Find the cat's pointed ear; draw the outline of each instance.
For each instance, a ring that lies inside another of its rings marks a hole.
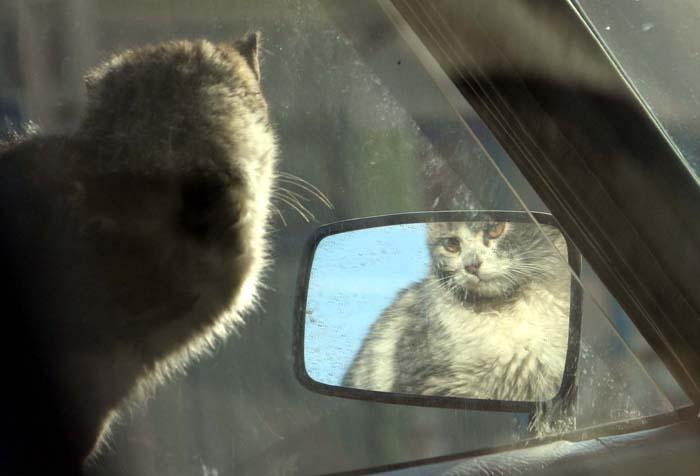
[[[234,46],[238,52],[242,55],[256,76],[257,79],[260,80],[260,67],[258,54],[261,36],[260,32],[256,31],[247,34],[242,38],[234,42]]]
[[[88,97],[91,98],[94,94],[98,80],[96,76],[92,72],[87,74],[83,77],[83,81]]]
[[[83,82],[87,92],[88,100],[92,100],[97,92],[98,86],[99,84],[107,73],[107,68],[105,65],[101,65],[94,68],[87,73],[83,78]]]

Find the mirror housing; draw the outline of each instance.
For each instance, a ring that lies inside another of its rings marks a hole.
[[[475,398],[471,396],[456,396],[439,392],[432,394],[371,388],[361,388],[345,386],[336,377],[319,379],[317,370],[309,373],[307,330],[314,325],[321,325],[309,305],[312,275],[318,267],[314,260],[323,240],[340,234],[400,225],[414,225],[427,224],[434,229],[440,223],[481,225],[489,223],[530,224],[544,233],[545,228],[555,229],[561,234],[555,219],[550,214],[506,211],[450,211],[395,214],[337,222],[320,227],[309,239],[302,259],[299,276],[294,335],[295,372],[297,379],[307,388],[315,392],[331,396],[395,404],[491,411],[527,412],[533,415],[536,410],[545,408],[571,409],[575,401],[576,391],[575,378],[579,354],[582,298],[579,284],[569,270],[579,276],[581,266],[581,256],[569,239],[562,235],[562,240],[565,244],[568,262],[567,275],[570,279],[569,292],[568,336],[560,386],[556,394],[546,400],[523,400],[504,398]],[[351,282],[365,281],[371,276],[363,276],[361,269],[364,265],[360,263],[351,271],[359,273],[350,278]],[[488,240],[504,230],[497,228],[483,231],[483,239]],[[382,251],[364,247],[361,252],[365,259],[373,260],[372,253]],[[320,360],[338,357],[331,352],[321,352]],[[362,299],[362,290],[358,288],[353,294],[359,303]],[[346,376],[342,379],[347,383],[349,372],[345,361],[342,372]],[[440,245],[448,251],[455,246],[448,243]],[[348,264],[346,260],[335,264],[337,269]],[[473,297],[469,302],[478,305],[479,297]],[[467,265],[468,272],[473,272],[473,265]],[[361,340],[366,339],[366,328]],[[394,261],[403,259],[395,256]],[[318,348],[312,350],[318,354]]]

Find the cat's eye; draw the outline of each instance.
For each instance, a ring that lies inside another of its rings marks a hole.
[[[459,239],[454,237],[448,237],[450,238],[445,238],[443,241],[443,246],[445,250],[451,253],[458,253],[461,249],[461,245]]]
[[[500,237],[504,231],[506,226],[505,222],[500,222],[498,223],[493,223],[488,225],[486,231],[487,236],[491,239],[495,239]]]

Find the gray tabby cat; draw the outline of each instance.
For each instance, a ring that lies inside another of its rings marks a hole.
[[[2,228],[3,299],[21,330],[13,333],[23,339],[15,350],[3,349],[3,357],[20,352],[32,361],[29,372],[5,364],[17,387],[26,389],[26,394],[9,403],[29,414],[21,424],[38,426],[33,441],[18,443],[17,461],[49,467],[74,467],[100,449],[112,421],[124,407],[142,400],[160,383],[229,334],[256,301],[256,291],[267,253],[266,232],[276,153],[276,140],[268,120],[267,106],[260,89],[257,33],[233,44],[213,44],[207,41],[176,41],[122,52],[87,75],[88,113],[75,133],[62,137],[31,136],[0,149],[0,217]]]
[[[432,260],[431,271],[425,279],[403,290],[372,326],[361,349],[344,378],[344,386],[400,393],[521,401],[548,400],[555,396],[561,384],[567,351],[570,296],[570,280],[566,260],[566,243],[560,232],[553,227],[542,225],[546,238],[533,223],[499,222],[466,222],[428,224],[428,243]]]

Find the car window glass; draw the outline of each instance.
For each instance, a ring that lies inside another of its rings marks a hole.
[[[305,241],[320,223],[381,214],[427,210],[492,209],[547,211],[535,193],[469,109],[440,78],[440,73],[410,37],[410,31],[400,35],[375,1],[356,1],[358,28],[376,28],[369,55],[358,53],[358,47],[333,23],[333,3],[299,0],[209,1],[196,4],[182,0],[156,2],[71,0],[64,2],[12,2],[0,20],[0,117],[9,124],[32,119],[47,133],[65,132],[76,125],[85,101],[81,74],[115,50],[175,38],[203,36],[216,41],[231,41],[253,27],[263,31],[262,80],[273,123],[280,136],[281,169],[314,184],[330,198],[332,209],[308,194],[303,204],[313,216],[307,220],[282,203],[274,224],[274,256],[259,310],[248,316],[246,326],[213,353],[159,391],[145,407],[134,410],[115,430],[110,445],[95,467],[95,474],[312,474],[387,464],[515,443],[528,435],[526,415],[403,406],[339,399],[309,392],[296,381],[293,370],[292,331],[298,265]],[[579,428],[667,413],[689,401],[611,295],[584,260],[581,278],[584,299],[577,424]]]
[[[578,0],[580,5],[594,28],[613,56],[619,63],[633,86],[641,95],[653,114],[678,148],[679,155],[697,177],[700,170],[699,152],[700,148],[697,134],[698,110],[700,103],[700,65],[697,60],[698,28],[700,24],[700,10],[695,2],[688,0],[672,0],[663,2]]]

